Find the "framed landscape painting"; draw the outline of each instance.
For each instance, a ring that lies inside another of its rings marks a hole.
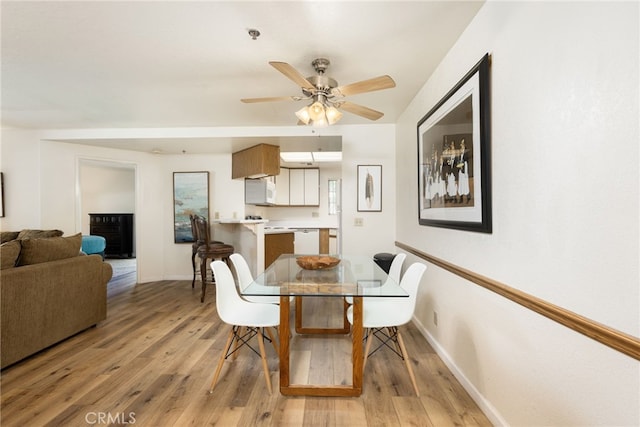
[[[418,154],[419,222],[422,225],[492,233],[491,204],[490,157],[489,54],[487,54],[417,123]]]
[[[173,172],[173,179],[174,228],[174,243],[190,243],[194,241],[191,229],[190,215],[195,214],[209,218],[209,172]]]

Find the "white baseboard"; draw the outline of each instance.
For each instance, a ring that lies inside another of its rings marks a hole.
[[[496,409],[477,389],[465,376],[460,370],[455,363],[444,349],[434,338],[419,320],[414,317],[413,322],[416,327],[425,338],[455,377],[476,403],[494,426],[508,426],[508,423],[504,420]]]

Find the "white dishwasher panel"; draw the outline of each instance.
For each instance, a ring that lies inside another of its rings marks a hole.
[[[319,234],[318,229],[300,229],[295,231],[294,236],[294,250],[296,254],[319,254]]]

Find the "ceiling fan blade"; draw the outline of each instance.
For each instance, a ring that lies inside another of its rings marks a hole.
[[[270,61],[269,64],[271,65],[291,80],[297,84],[301,87],[308,90],[308,91],[312,91],[316,89],[314,85],[312,84],[301,74],[293,67],[287,63],[283,62],[274,61]]]
[[[282,97],[274,97],[252,98],[247,98],[241,99],[241,102],[246,103],[272,102],[277,101],[297,101],[301,99],[300,97],[294,96],[284,96]]]
[[[381,112],[356,104],[347,101],[343,101],[345,102],[336,103],[337,108],[342,109],[349,112],[371,120],[378,120],[385,115]]]
[[[384,75],[378,77],[334,88],[331,91],[334,96],[347,96],[362,93],[386,89],[395,87],[396,85],[393,79],[389,75]]]

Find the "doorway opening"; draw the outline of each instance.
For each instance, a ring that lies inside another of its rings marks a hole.
[[[136,188],[137,174],[136,165],[132,163],[91,159],[80,159],[78,164],[77,185],[77,229],[81,230],[83,235],[99,235],[106,238],[105,261],[111,263],[114,271],[112,282],[122,283],[123,281],[137,283],[136,237],[135,222]]]

